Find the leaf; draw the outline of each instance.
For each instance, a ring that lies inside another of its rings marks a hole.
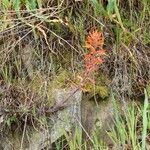
[[[146,89],[144,89],[145,98],[143,112],[143,124],[142,139],[142,143],[141,150],[145,150],[146,148],[146,140],[148,128],[148,116],[147,115],[149,103],[148,101],[148,97]]]
[[[147,92],[148,98],[150,98],[150,84],[147,84],[146,88]]]
[[[101,13],[105,12],[105,11],[104,7],[103,7],[101,2],[97,0],[90,0],[92,4],[95,11],[96,15],[99,15]]]
[[[120,25],[123,30],[125,31],[125,29],[120,15],[116,0],[108,0],[107,10],[108,14],[109,15],[111,20],[113,19],[113,14],[114,12],[117,17],[117,21]]]
[[[15,10],[18,16],[20,16],[20,11],[19,13],[21,2],[20,0],[14,0],[13,3],[13,7]]]
[[[30,10],[36,9],[37,5],[36,0],[33,0],[29,1],[31,0],[26,0],[26,7],[29,11]]]
[[[42,8],[42,0],[37,0],[38,8]]]
[[[36,0],[31,0],[30,3],[30,8],[31,10],[36,9],[37,5]]]
[[[116,0],[108,0],[107,11],[109,15],[112,15],[115,10]]]
[[[2,6],[4,6],[4,8],[9,9],[10,5],[11,7],[11,2],[8,0],[2,0]]]

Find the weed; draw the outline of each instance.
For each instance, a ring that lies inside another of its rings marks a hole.
[[[44,122],[40,120],[40,115],[44,115],[48,108],[52,105],[51,96],[51,88],[49,88],[54,82],[61,72],[65,70],[69,70],[69,77],[75,77],[82,72],[86,68],[91,74],[95,71],[98,77],[104,73],[109,78],[110,82],[106,86],[111,87],[114,92],[119,99],[125,102],[129,99],[138,99],[143,100],[144,94],[143,95],[144,88],[147,88],[149,98],[150,64],[150,53],[149,48],[150,44],[149,33],[149,26],[150,4],[148,0],[99,0],[76,1],[72,0],[43,1],[41,0],[1,0],[0,3],[0,92],[0,108],[0,113],[4,114],[3,118],[9,126],[16,123],[20,126],[24,125],[25,121],[28,125],[41,124]],[[117,131],[113,129],[111,135],[113,141],[121,147],[122,145],[132,147],[141,148],[141,143],[143,150],[146,146],[147,135],[149,127],[150,115],[148,111],[147,102],[145,102],[144,110],[138,107],[133,107],[127,111],[128,116],[122,117],[119,113],[119,109],[116,113],[116,125]],[[101,39],[101,44],[100,51],[94,50],[89,44],[93,35]],[[100,88],[101,82],[105,83],[97,78],[94,82],[90,79],[92,83],[97,82],[98,94],[104,92],[103,96],[108,95],[104,88]],[[78,134],[78,143],[74,139],[69,147],[75,147],[77,144],[79,149],[83,146],[80,145],[81,140]],[[142,139],[140,130],[140,139],[136,140],[138,136],[134,126],[143,130]],[[97,31],[91,32],[87,40],[86,35],[93,26]],[[68,85],[65,80],[61,80],[60,86]],[[100,139],[94,138],[96,148],[101,146],[97,146]],[[103,56],[106,52],[102,49],[108,49],[105,61],[103,61]],[[87,41],[86,48],[83,48],[85,40]],[[83,147],[88,148],[86,141]],[[104,31],[102,35],[99,31]],[[140,124],[142,124],[142,119],[145,126]],[[103,42],[105,36],[105,44]],[[93,67],[88,63],[92,63]],[[101,66],[99,71],[99,65]]]
[[[126,108],[126,111],[125,109],[123,114],[122,114],[120,109],[119,109],[115,99],[113,95],[112,100],[114,105],[115,121],[115,126],[112,132],[108,133],[112,140],[114,144],[115,145],[120,148],[126,149],[127,148],[135,150],[148,149],[146,142],[147,142],[147,138],[149,137],[149,133],[146,131],[149,131],[148,122],[148,117],[149,113],[148,109],[149,105],[148,103],[147,94],[145,90],[145,99],[144,106],[142,107],[133,102],[131,102],[132,104]]]

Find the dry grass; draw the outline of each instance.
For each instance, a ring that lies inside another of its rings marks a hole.
[[[107,49],[107,55],[105,63],[101,67],[99,72],[103,72],[108,75],[111,82],[108,86],[117,94],[121,100],[125,101],[130,98],[132,99],[136,99],[142,96],[144,89],[150,82],[150,38],[149,29],[150,23],[149,19],[150,13],[150,3],[146,0],[128,0],[125,2],[121,0],[116,3],[109,3],[103,0],[99,2],[95,0],[80,1],[68,0],[47,1],[35,0],[30,3],[26,3],[26,1],[21,1],[18,4],[12,1],[2,0],[0,3],[0,81],[0,104],[6,112],[5,113],[8,119],[15,117],[16,120],[11,122],[18,122],[18,120],[24,120],[24,116],[31,115],[31,119],[35,120],[38,116],[35,117],[33,111],[36,106],[39,113],[41,106],[50,106],[49,99],[48,88],[51,83],[62,70],[69,70],[74,78],[83,70],[83,56],[86,51],[84,47],[84,42],[88,32],[92,28],[96,28],[103,31],[105,38],[105,49]],[[22,108],[22,112],[16,112]],[[3,113],[1,109],[0,108],[0,113]],[[6,113],[8,109],[10,113]],[[13,115],[17,113],[17,117]],[[37,84],[38,80],[40,84]]]

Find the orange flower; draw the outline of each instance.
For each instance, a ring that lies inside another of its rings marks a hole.
[[[89,35],[86,40],[86,44],[87,42],[86,46],[87,48],[91,48],[88,46],[92,46],[96,51],[96,48],[100,47],[98,48],[102,48],[104,43],[104,38],[102,33],[97,30],[93,31],[92,30],[89,34]]]
[[[103,34],[97,30],[93,31],[91,31],[85,42],[85,46],[89,51],[89,53],[85,54],[84,58],[85,66],[85,70],[87,74],[90,74],[97,70],[99,65],[104,62],[102,58],[102,56],[106,54],[106,52],[103,48],[104,40]]]

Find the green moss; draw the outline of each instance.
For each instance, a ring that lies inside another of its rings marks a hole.
[[[99,76],[97,77],[96,78],[96,84],[93,84],[89,82],[90,83],[86,83],[85,88],[90,95],[90,97],[94,97],[92,96],[97,95],[102,99],[106,99],[109,95],[109,90],[107,86],[105,85],[108,85],[109,81],[108,77],[106,75],[102,74],[96,76]]]
[[[106,86],[98,85],[93,85],[89,83],[87,84],[85,85],[87,86],[85,86],[88,93],[89,93],[90,97],[94,97],[92,96],[97,95],[102,99],[104,99],[108,97],[109,95],[109,91],[107,87]]]
[[[48,92],[48,101],[50,105],[51,103],[51,106],[54,102],[54,98],[53,96],[55,95],[53,95],[56,89],[67,88],[69,85],[69,80],[71,76],[71,73],[69,71],[63,70],[54,78],[54,80],[50,82],[49,81]]]
[[[105,86],[96,86],[96,91],[99,96],[103,99],[107,98],[109,95],[109,91],[107,87]]]
[[[51,83],[50,86],[52,88],[56,88],[54,89],[60,88],[64,88],[68,86],[69,80],[71,77],[71,73],[70,72],[66,70],[62,70],[55,78]]]
[[[48,86],[47,94],[49,103],[53,103],[53,91],[54,93],[56,89],[62,89],[70,87],[74,82],[76,85],[80,85],[80,81],[73,79],[73,74],[69,71],[62,68],[62,69],[59,70],[58,75],[55,76],[52,81],[49,81]],[[109,94],[109,90],[107,86],[105,85],[108,85],[109,80],[107,76],[101,73],[102,74],[97,74],[96,80],[96,84],[92,84],[90,81],[88,82],[84,85],[84,90],[85,88],[88,94],[88,98],[92,98],[93,96],[98,95],[99,98],[104,100],[104,99],[108,98]],[[37,91],[39,93],[38,91],[42,92],[45,88],[43,90],[42,86],[43,88],[44,79],[40,76],[39,76],[35,78],[33,82],[32,80],[32,85],[33,89]]]

